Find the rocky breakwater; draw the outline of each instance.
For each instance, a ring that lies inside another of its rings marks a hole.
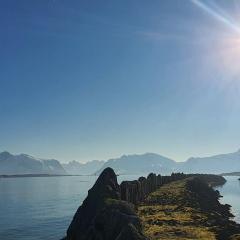
[[[122,200],[135,204],[135,205],[141,202],[147,197],[149,193],[153,192],[163,185],[168,183],[186,178],[189,176],[182,173],[174,173],[170,176],[163,176],[150,173],[147,178],[143,177],[141,177],[137,180],[133,181],[123,181],[120,186],[121,198]]]
[[[214,224],[210,227],[217,227],[223,224],[228,223],[230,215],[228,206],[221,206],[218,201],[219,193],[214,191],[210,186],[223,185],[225,181],[223,177],[214,175],[188,175],[181,173],[174,173],[169,176],[163,176],[150,173],[147,178],[141,176],[138,180],[132,181],[124,181],[119,186],[116,175],[112,168],[106,168],[101,174],[92,188],[88,191],[88,195],[75,214],[67,232],[66,240],[137,240],[158,239],[175,239],[168,237],[176,232],[177,234],[177,239],[185,239],[186,221],[189,217],[185,215],[186,210],[191,215],[189,223],[189,236],[194,235],[194,231],[204,230],[205,225],[199,228],[194,227],[194,222],[202,211],[208,211],[201,206],[211,206],[211,208],[218,207],[212,211],[216,213],[212,219],[208,215],[203,217],[199,224],[209,219],[208,223],[216,221],[216,216],[220,216],[217,219],[218,224]],[[216,231],[203,231],[202,236],[219,233],[229,230],[231,225],[235,229],[234,223],[226,228]],[[183,222],[178,221],[182,213]],[[219,218],[225,219],[219,225]],[[170,233],[164,238],[164,232]],[[173,213],[173,218],[168,215]],[[179,238],[179,233],[184,238]],[[174,219],[175,214],[178,220]],[[202,240],[208,238],[198,238]],[[167,218],[164,217],[165,211]],[[231,228],[230,233],[234,232]],[[199,213],[199,206],[201,210]],[[164,227],[166,223],[166,230]]]
[[[138,206],[138,214],[142,221],[144,234],[151,240],[184,240],[188,239],[201,240],[237,240],[240,236],[240,225],[232,221],[231,220],[230,206],[221,204],[219,201],[220,193],[209,186],[225,181],[221,177],[210,175],[192,175],[192,176],[182,180],[176,181],[166,184],[160,188],[149,194],[145,201]]]
[[[106,168],[101,174],[92,188],[88,191],[88,195],[81,206],[78,209],[67,231],[66,240],[127,240],[143,240],[147,239],[143,236],[141,224],[139,217],[135,213],[133,204],[121,200],[121,192],[120,187],[117,182],[117,178],[114,172],[111,168]]]

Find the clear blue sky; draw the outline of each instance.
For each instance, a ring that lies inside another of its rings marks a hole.
[[[124,154],[151,152],[159,153],[180,161],[192,156],[203,156],[216,153],[236,151],[240,146],[240,29],[238,25],[240,13],[240,2],[232,0],[225,1],[171,0],[154,0],[150,1],[136,0],[106,1],[52,0],[0,0],[0,151],[5,150],[15,153],[27,153],[38,157],[58,159],[64,161],[73,160],[86,161],[94,159],[106,159]]]

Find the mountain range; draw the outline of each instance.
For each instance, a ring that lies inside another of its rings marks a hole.
[[[211,173],[220,174],[226,172],[231,172],[240,171],[240,150],[237,151],[237,152],[225,154],[221,154],[209,157],[197,158],[191,158],[184,162],[183,163],[179,169],[180,170],[187,173]]]
[[[104,164],[105,162],[103,161],[95,160],[85,163],[81,163],[77,161],[72,161],[68,163],[64,163],[62,164],[63,168],[67,171],[67,173],[74,175],[87,175],[92,174],[99,170]]]
[[[10,153],[5,151],[5,152],[0,153],[0,175],[5,175],[26,174],[67,174],[67,173],[60,163],[59,161],[52,159],[42,160],[44,159],[38,159],[28,155],[24,154],[15,155],[11,154]]]
[[[47,160],[34,158],[34,157],[24,154],[15,155],[5,152],[0,153],[0,175],[29,174],[58,174],[85,175],[98,174],[107,167],[110,167],[114,169],[117,174],[146,174],[152,172],[163,174],[168,174],[172,172],[199,173],[212,173],[217,174],[240,171],[240,150],[236,152],[225,154],[221,154],[209,157],[204,157],[190,158],[184,162],[177,162],[171,159],[155,153],[151,153],[128,155],[124,155],[119,158],[111,159],[104,161],[100,161],[96,160],[85,163],[81,163],[77,161],[72,161],[68,163],[61,163],[57,160],[51,159]]]
[[[176,167],[177,163],[173,160],[155,153],[146,153],[141,155],[134,154],[136,155],[123,155],[122,157],[114,159],[111,159],[105,162],[103,166],[96,172],[96,174],[100,174],[104,168],[110,167],[114,169],[118,174],[137,174],[154,172],[171,173]]]

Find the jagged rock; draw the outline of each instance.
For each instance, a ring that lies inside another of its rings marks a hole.
[[[137,180],[133,181],[126,181],[122,182],[120,186],[121,194],[121,199],[129,202],[135,204],[137,204],[142,201],[146,198],[148,194],[154,191],[158,188],[164,184],[174,181],[186,178],[189,175],[186,175],[182,173],[174,173],[170,176],[165,176],[157,175],[153,173],[150,173],[147,178],[143,177],[141,177]]]
[[[159,175],[157,175],[157,187],[160,187],[162,184],[162,177],[159,173]]]
[[[134,204],[137,204],[140,200],[142,198],[141,193],[141,183],[137,180],[133,181],[126,181],[122,182],[120,186],[121,192],[121,196],[122,200],[124,200]]]
[[[156,174],[150,173],[147,178],[148,184],[149,191],[148,189],[148,191],[149,193],[155,191],[157,187],[157,179]]]
[[[230,239],[231,240],[240,240],[240,234],[235,234],[237,235],[233,235]]]
[[[130,224],[127,225],[127,226],[123,228],[123,229],[119,235],[116,240],[146,240],[146,237],[143,236],[139,234],[139,233],[135,227],[134,225]]]
[[[106,240],[123,239],[122,236],[124,232],[124,236],[129,236],[124,239],[134,239],[135,240],[145,239],[141,233],[141,225],[140,220],[135,213],[133,206],[123,201],[115,200],[107,200],[106,206],[96,217],[93,224],[91,233],[91,237],[86,239],[99,239]],[[130,225],[132,230],[125,231],[128,230]],[[133,237],[134,236],[141,236],[141,238]]]
[[[89,191],[87,197],[77,211],[68,229],[66,239],[69,240],[116,240],[114,239],[123,240],[122,236],[130,236],[124,239],[140,240],[145,239],[141,232],[141,225],[139,219],[135,213],[133,205],[120,200],[120,188],[118,184],[116,175],[111,168],[106,168],[101,174],[94,185]]]
[[[138,180],[140,184],[140,201],[143,201],[145,198],[147,194],[147,179],[144,177],[140,177]]]

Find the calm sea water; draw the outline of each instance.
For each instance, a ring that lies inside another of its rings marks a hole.
[[[67,228],[70,223],[74,213],[86,196],[89,188],[94,184],[96,177],[88,177],[81,176],[77,177],[62,177],[40,178],[22,178],[0,179],[0,240],[58,240],[64,236]],[[240,184],[236,177],[228,177],[227,182],[223,187],[218,188],[224,197],[221,201],[229,204],[233,206],[233,213],[236,214],[236,219],[240,222]],[[140,176],[132,175],[130,176],[120,176],[118,181],[136,179]]]
[[[75,176],[73,177],[55,177],[17,178],[10,178],[0,179],[0,240],[58,240],[65,236],[66,230],[70,223],[75,212],[86,196],[88,191],[97,179],[93,176]],[[133,175],[129,176],[120,176],[118,180],[120,182],[123,180],[133,180],[138,178],[140,176]]]
[[[240,182],[238,179],[239,177],[232,176],[229,176],[224,178],[228,181],[222,186],[217,188],[220,192],[223,197],[220,201],[222,202],[220,203],[228,204],[232,206],[231,212],[232,210],[232,212],[235,216],[234,220],[240,223]]]

